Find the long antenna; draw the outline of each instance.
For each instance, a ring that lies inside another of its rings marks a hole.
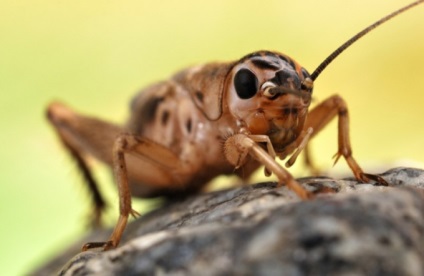
[[[366,28],[361,31],[351,38],[338,48],[323,61],[315,70],[311,75],[310,78],[313,82],[325,68],[340,54],[360,38],[374,29],[385,22],[411,8],[415,6],[424,2],[424,0],[419,0],[399,9],[396,11],[382,18]]]

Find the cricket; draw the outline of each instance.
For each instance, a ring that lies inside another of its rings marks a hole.
[[[49,105],[46,112],[47,117],[65,148],[76,162],[89,189],[93,204],[94,224],[99,224],[105,207],[105,201],[92,174],[85,157],[90,156],[106,164],[112,169],[119,196],[119,217],[109,240],[86,243],[83,247],[83,251],[95,248],[109,250],[117,247],[130,217],[139,215],[131,206],[131,196],[145,198],[161,196],[168,197],[198,193],[211,180],[217,176],[234,174],[246,181],[259,167],[264,166],[264,175],[276,177],[279,186],[284,185],[304,201],[315,196],[300,185],[288,171],[275,159],[286,160],[285,167],[293,165],[300,153],[307,154],[306,148],[309,140],[313,138],[334,118],[338,118],[338,149],[335,158],[335,163],[343,156],[357,181],[366,182],[374,181],[382,185],[387,185],[383,179],[375,175],[365,173],[353,156],[349,133],[349,116],[347,104],[340,95],[333,95],[309,110],[315,81],[322,72],[337,56],[370,31],[399,14],[424,2],[418,0],[382,18],[355,35],[329,55],[311,74],[291,57],[276,51],[259,51],[248,54],[236,61],[209,63],[185,69],[175,74],[169,79],[152,85],[144,89],[134,97],[130,105],[130,118],[125,125],[116,125],[100,119],[79,114],[64,104],[55,101]]]

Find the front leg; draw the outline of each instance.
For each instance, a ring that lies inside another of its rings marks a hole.
[[[292,190],[302,199],[309,199],[313,195],[306,190],[293,178],[291,174],[277,163],[274,158],[275,152],[273,157],[268,153],[258,144],[253,140],[258,140],[256,136],[240,133],[229,137],[225,142],[225,155],[228,161],[237,168],[242,166],[245,164],[247,155],[249,155],[256,160],[265,166],[267,171],[274,173],[277,177],[279,181],[279,187],[284,183],[288,188]]]

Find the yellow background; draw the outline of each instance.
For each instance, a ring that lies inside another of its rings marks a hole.
[[[0,248],[1,275],[23,274],[45,258],[76,240],[85,230],[85,216],[88,212],[88,200],[74,165],[63,151],[53,132],[44,119],[45,106],[52,100],[62,100],[78,110],[116,122],[123,122],[127,115],[128,102],[137,90],[155,81],[163,79],[183,67],[215,60],[235,60],[250,52],[261,49],[278,50],[291,56],[311,72],[334,49],[364,27],[410,1],[307,0],[303,1],[232,1],[224,0],[202,1],[78,1],[49,0],[31,1],[0,1],[0,219],[1,223]],[[380,171],[406,160],[420,167],[423,161],[424,117],[423,99],[424,87],[424,4],[390,21],[361,40],[330,65],[315,83],[315,99],[319,101],[336,92],[348,102],[351,118],[351,135],[355,156],[367,171]],[[331,157],[336,151],[336,124],[332,123],[313,143],[314,155],[324,170],[332,167]],[[101,166],[97,166],[96,175],[105,187],[112,187],[109,173]],[[117,201],[112,191],[109,221],[113,221]],[[345,165],[343,160],[329,172],[336,173],[345,172]]]

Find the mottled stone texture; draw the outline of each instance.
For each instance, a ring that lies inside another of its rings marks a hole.
[[[424,275],[424,170],[408,168],[395,168],[381,175],[391,186],[386,187],[369,184],[359,184],[353,179],[335,180],[328,178],[306,178],[298,180],[310,190],[337,191],[318,195],[316,199],[309,201],[300,201],[284,187],[276,188],[274,183],[265,183],[252,186],[199,195],[177,202],[170,203],[132,222],[127,229],[120,248],[106,252],[85,252],[72,257],[85,241],[78,242],[78,247],[74,247],[33,274],[46,275],[57,271],[62,275],[140,275],[144,274],[173,275],[415,275]],[[90,241],[106,239],[110,230],[94,233],[85,239]]]

